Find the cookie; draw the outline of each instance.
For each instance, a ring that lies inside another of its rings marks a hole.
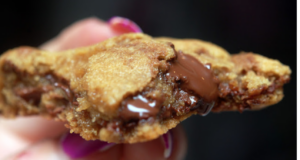
[[[3,54],[0,59],[0,86],[1,90],[0,99],[0,113],[5,117],[12,118],[18,116],[40,115],[49,118],[64,121],[71,132],[77,133],[87,140],[94,140],[99,139],[103,141],[118,143],[133,143],[146,141],[154,139],[165,133],[185,119],[195,114],[205,115],[212,111],[216,112],[227,111],[257,110],[279,102],[283,97],[283,85],[289,81],[291,72],[290,68],[276,60],[270,59],[254,53],[242,53],[231,55],[224,49],[211,43],[192,39],[154,38],[140,33],[131,33],[112,38],[92,46],[57,52],[49,52],[30,47],[21,47],[10,50]]]

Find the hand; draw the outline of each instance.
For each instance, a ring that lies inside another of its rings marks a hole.
[[[165,153],[165,145],[162,137],[145,143],[127,144],[113,144],[102,147],[106,143],[101,141],[86,141],[76,134],[69,134],[63,123],[45,119],[41,117],[35,116],[34,117],[18,118],[11,120],[0,118],[0,159],[44,160],[53,159],[63,160],[72,159],[82,159],[127,160],[158,160],[167,159],[172,160],[179,159],[183,159],[186,152],[186,138],[182,127],[178,126],[170,131],[172,135],[172,148],[170,154]],[[41,46],[44,50],[56,51],[91,45],[97,43],[111,37],[128,32],[140,32],[139,27],[132,22],[120,17],[115,17],[107,23],[95,18],[90,18],[77,22],[61,32],[57,37]],[[73,146],[71,152],[66,150],[65,145]],[[125,21],[127,25],[119,25]]]

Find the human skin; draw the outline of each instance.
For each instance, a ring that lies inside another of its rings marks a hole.
[[[18,118],[11,120],[0,118],[0,159],[20,159],[24,160],[47,159],[72,159],[63,150],[61,144],[61,139],[68,134],[69,130],[65,128],[63,122],[57,122],[53,120],[49,120],[36,116],[34,117]],[[127,144],[117,144],[104,151],[97,151],[79,159],[108,159],[117,160],[154,159],[167,159],[172,160],[179,159],[183,159],[186,152],[187,141],[182,127],[179,126],[171,131],[173,135],[173,143],[171,155],[167,158],[164,157],[165,146],[161,138],[156,139],[145,143]],[[41,49],[52,51],[56,51],[69,49],[91,45],[117,35],[129,32],[129,30],[116,27],[113,27],[107,23],[96,18],[88,18],[75,23],[65,29],[56,37],[45,44],[41,45]]]

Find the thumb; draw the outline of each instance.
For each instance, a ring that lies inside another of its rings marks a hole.
[[[96,18],[89,18],[76,22],[69,27],[63,30],[57,37],[42,45],[41,44],[41,48],[46,50],[53,51],[63,50],[86,46],[94,44],[115,36],[131,32],[141,32],[141,29],[133,22],[125,18],[119,17],[112,17],[107,23],[103,21]]]

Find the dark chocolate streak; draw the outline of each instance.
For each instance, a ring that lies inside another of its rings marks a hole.
[[[49,85],[48,86],[32,87],[23,88],[19,88],[14,90],[14,93],[19,96],[27,102],[37,106],[40,103],[41,97],[42,94],[47,92],[54,89],[53,88],[53,87]]]
[[[73,92],[70,88],[69,86],[69,82],[64,79],[57,78],[57,77],[52,74],[47,74],[46,77],[46,79],[50,81],[54,86],[62,89],[65,93],[70,103],[72,103],[74,105],[78,105],[78,103],[76,99],[76,97]]]
[[[147,98],[141,95],[138,95],[134,97],[133,98],[126,101],[123,109],[121,112],[120,116],[124,119],[128,120],[133,119],[142,119],[154,116],[160,111],[160,106],[162,105],[162,101],[158,100],[150,100]]]
[[[212,102],[206,102],[203,100],[199,100],[196,105],[197,106],[195,106],[190,109],[191,111],[196,110],[198,114],[202,115],[203,116],[207,115],[212,109],[213,108],[215,103],[214,101]]]
[[[78,96],[74,95],[73,91],[69,88],[69,82],[64,79],[60,78],[59,78],[53,74],[49,73],[44,77],[54,86],[53,88],[51,85],[41,86],[32,87],[16,88],[14,91],[15,94],[19,96],[27,102],[35,105],[38,106],[41,100],[41,98],[42,94],[51,91],[56,87],[59,88],[65,92],[66,98],[71,104],[77,106],[78,104],[77,100],[76,100]],[[13,71],[17,74],[21,72]],[[25,74],[21,74],[20,77]]]
[[[180,84],[181,89],[182,89],[187,92],[193,92],[204,98],[206,101],[211,102],[215,100],[218,96],[218,87],[216,83],[214,81],[213,76],[210,70],[207,68],[196,59],[195,58],[180,51],[177,52],[177,57],[173,62],[172,60],[170,68],[169,70],[167,74],[168,74],[173,77],[175,77],[177,81],[181,81],[181,86]]]

